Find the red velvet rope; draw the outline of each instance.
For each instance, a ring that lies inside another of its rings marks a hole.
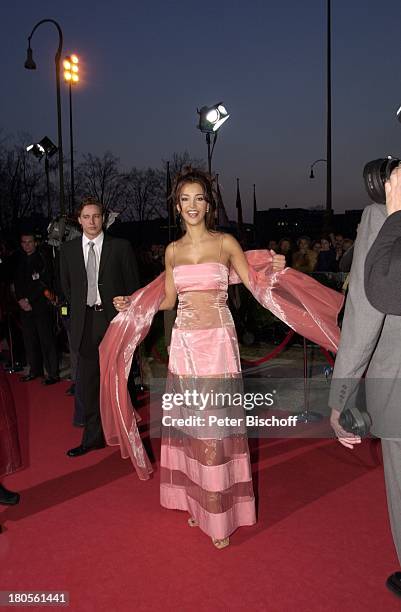
[[[334,365],[334,360],[329,352],[325,348],[321,347],[320,348],[320,349],[323,354],[326,358],[330,366],[333,367]]]
[[[260,358],[256,360],[249,360],[241,359],[242,363],[247,365],[252,366],[258,365],[266,362],[272,359],[278,355],[283,350],[295,333],[294,330],[289,330],[286,335],[283,341],[270,353],[264,357]]]

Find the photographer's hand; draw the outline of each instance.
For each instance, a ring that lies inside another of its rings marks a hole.
[[[361,443],[361,438],[351,433],[344,430],[341,426],[339,422],[341,412],[333,408],[332,409],[330,419],[330,424],[336,435],[340,443],[347,448],[353,449],[354,445]]]
[[[399,165],[391,172],[390,179],[385,182],[386,204],[387,211],[388,215],[401,210],[401,165]]]

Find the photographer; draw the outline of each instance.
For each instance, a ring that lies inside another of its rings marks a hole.
[[[340,414],[352,399],[359,384],[365,374],[363,383],[366,390],[366,406],[372,420],[372,433],[382,439],[383,459],[387,491],[387,500],[394,541],[401,562],[401,526],[398,519],[401,508],[401,441],[388,439],[401,436],[401,412],[399,405],[401,386],[401,360],[394,357],[399,349],[399,340],[401,332],[401,317],[386,316],[377,309],[377,304],[371,305],[366,294],[364,281],[365,267],[369,251],[385,224],[387,216],[386,206],[376,203],[366,207],[363,213],[354,247],[354,253],[350,276],[349,291],[346,303],[340,342],[335,364],[330,392],[329,403],[332,409],[331,424],[341,444],[350,449],[361,442],[361,437],[345,430],[340,423]],[[387,579],[387,586],[397,595],[401,597],[401,573],[397,572]],[[367,184],[369,194],[380,202],[385,201],[384,186],[378,172],[374,194]],[[391,292],[392,288],[389,283],[387,289]],[[396,178],[392,176],[392,183]]]
[[[385,183],[387,218],[369,252],[365,266],[365,290],[370,303],[378,310],[387,315],[397,315],[394,317],[386,317],[394,322],[394,328],[400,326],[397,322],[401,313],[401,292],[400,288],[401,270],[401,167],[397,166],[392,172],[389,180]],[[401,564],[401,529],[399,518],[401,511],[401,436],[399,430],[394,432],[394,438],[382,440],[382,445],[389,512],[393,536],[399,559]],[[395,572],[388,580],[388,585],[395,593],[401,597],[401,572]],[[400,368],[395,367],[394,378],[401,378]],[[397,404],[397,397],[392,400]]]
[[[30,373],[22,378],[22,382],[28,382],[35,379],[43,374],[43,364],[48,377],[42,382],[46,385],[51,385],[59,381],[58,366],[58,360],[54,327],[54,314],[52,306],[46,295],[52,288],[53,282],[50,263],[45,256],[38,250],[35,238],[32,234],[21,235],[21,243],[22,253],[17,265],[14,279],[15,293],[20,310],[22,328],[27,360],[30,367]]]

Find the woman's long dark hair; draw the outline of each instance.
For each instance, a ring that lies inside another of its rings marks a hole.
[[[215,188],[215,180],[207,173],[200,169],[187,166],[179,173],[177,175],[174,180],[170,197],[171,205],[175,208],[177,204],[180,204],[180,196],[184,185],[188,183],[199,183],[203,189],[205,199],[208,204],[209,209],[205,216],[205,224],[208,231],[215,231],[215,203],[217,200],[217,196]],[[186,232],[185,222],[181,219],[180,223],[182,232]]]

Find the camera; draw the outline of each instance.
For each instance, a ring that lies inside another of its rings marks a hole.
[[[47,232],[48,232],[47,243],[51,246],[58,248],[61,246],[62,242],[71,240],[81,235],[79,228],[73,221],[64,217],[59,217],[54,220],[48,225]]]
[[[400,159],[389,156],[386,158],[381,158],[368,162],[365,166],[363,172],[364,183],[369,196],[374,202],[384,204],[386,203],[385,189],[384,185],[386,180],[388,180],[392,171],[401,161]]]
[[[340,415],[339,422],[342,428],[346,431],[358,436],[363,437],[368,436],[372,423],[371,417],[367,412],[360,410],[355,406],[353,408],[347,409],[343,411]]]

